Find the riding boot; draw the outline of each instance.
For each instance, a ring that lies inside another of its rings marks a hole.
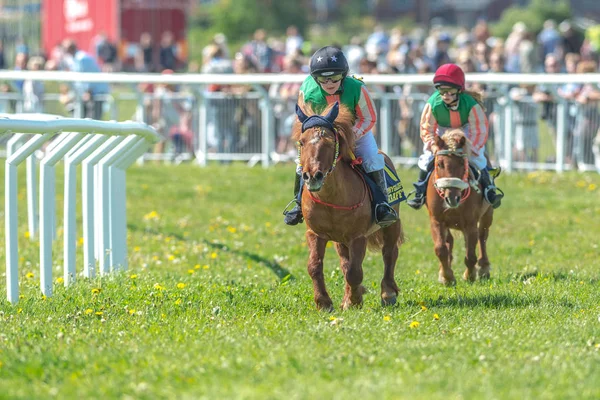
[[[283,213],[285,216],[284,220],[285,224],[290,225],[296,225],[303,222],[303,218],[301,206],[302,183],[301,174],[296,173],[295,177],[295,181],[294,194],[295,198],[287,205]],[[293,203],[295,203],[294,207],[291,210],[287,211],[287,208]]]
[[[486,168],[481,170],[481,175],[480,179],[483,189],[484,193],[484,197],[487,202],[491,204],[494,209],[498,208],[501,204],[501,200],[504,196],[504,194],[501,190],[496,187],[490,176],[488,169]]]
[[[376,171],[370,172],[367,174],[375,183],[381,191],[379,195],[383,194],[383,197],[375,196],[374,200],[376,204],[375,207],[375,216],[377,224],[384,228],[399,220],[398,215],[394,209],[387,203],[387,186],[384,169]]]
[[[420,170],[419,175],[418,181],[412,184],[415,188],[415,194],[414,198],[407,201],[407,204],[412,208],[417,210],[421,208],[425,202],[426,198],[427,187],[428,177],[433,169],[433,159],[427,166],[427,170]]]

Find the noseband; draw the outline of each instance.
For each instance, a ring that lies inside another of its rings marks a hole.
[[[462,203],[469,197],[471,190],[469,182],[469,170],[468,155],[461,150],[460,151],[454,150],[440,150],[435,154],[434,167],[434,187],[441,198],[445,198],[444,191],[445,189],[452,188],[460,189],[463,193],[466,192],[461,198],[460,203]],[[438,172],[437,174],[438,166],[437,159],[438,155],[463,157],[464,163],[464,173],[462,179],[453,177],[451,178],[438,178]]]

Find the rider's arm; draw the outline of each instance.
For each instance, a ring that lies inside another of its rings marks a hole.
[[[353,129],[357,137],[361,137],[372,129],[377,120],[376,110],[373,102],[365,86],[362,86],[359,101],[355,108],[356,116],[356,122]]]
[[[471,109],[468,119],[469,127],[469,132],[472,145],[472,149],[474,153],[478,153],[480,149],[484,147],[487,141],[488,137],[488,133],[489,125],[487,117],[481,105],[477,104]]]
[[[420,123],[420,136],[424,144],[426,149],[431,150],[431,146],[432,146],[438,125],[438,124],[433,114],[431,104],[426,103],[425,107],[422,113]]]

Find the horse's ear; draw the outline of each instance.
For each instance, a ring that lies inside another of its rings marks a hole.
[[[459,141],[459,148],[464,148],[466,144],[466,137],[464,136],[462,136]]]
[[[298,104],[296,104],[296,113],[301,123],[303,123],[308,117],[302,110]]]
[[[334,122],[337,117],[339,113],[339,102],[336,102],[331,109],[325,118],[332,123]]]

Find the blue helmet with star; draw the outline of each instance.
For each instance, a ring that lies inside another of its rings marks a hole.
[[[344,79],[349,72],[349,66],[346,57],[340,49],[332,46],[326,46],[317,50],[311,58],[310,63],[310,73],[312,77],[316,79],[317,76],[329,76],[341,73]]]

